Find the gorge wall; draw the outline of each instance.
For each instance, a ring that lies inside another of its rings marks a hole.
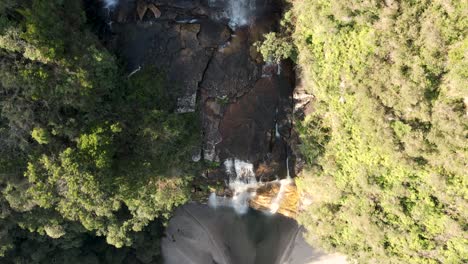
[[[271,180],[278,175],[286,176],[286,159],[290,151],[287,142],[290,136],[293,101],[292,96],[294,81],[292,66],[285,62],[281,65],[265,64],[253,44],[262,39],[262,34],[275,30],[282,11],[273,0],[255,0],[233,1],[214,0],[202,1],[136,1],[122,0],[114,7],[112,29],[114,45],[119,48],[123,58],[128,64],[128,71],[131,72],[142,67],[156,66],[167,73],[170,89],[177,90],[178,96],[177,113],[194,112],[197,108],[201,115],[203,134],[203,142],[199,153],[194,153],[193,160],[203,159],[220,163],[229,158],[234,158],[254,164],[256,176]],[[293,163],[295,158],[291,157],[289,161]]]

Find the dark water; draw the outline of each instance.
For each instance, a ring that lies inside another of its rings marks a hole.
[[[173,264],[180,263],[212,263],[241,264],[308,263],[312,260],[322,255],[306,244],[302,236],[302,230],[295,220],[278,214],[270,215],[251,209],[247,214],[239,215],[231,208],[223,207],[215,209],[199,204],[188,204],[178,209],[166,230],[166,236],[163,240],[162,247],[165,263]]]

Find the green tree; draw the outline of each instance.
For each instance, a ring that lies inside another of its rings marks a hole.
[[[31,131],[31,136],[40,144],[48,144],[49,142],[49,136],[47,131],[42,128],[34,128],[32,132]]]
[[[466,68],[466,5],[458,1],[387,1],[383,3],[372,1],[345,2],[341,1],[308,1],[294,2],[293,10],[296,20],[294,39],[299,51],[299,62],[306,85],[316,97],[315,112],[300,122],[299,132],[303,142],[302,150],[310,166],[299,182],[300,189],[314,198],[314,203],[299,218],[307,228],[309,241],[333,251],[339,251],[362,263],[464,263],[468,258],[466,232],[468,184],[466,178],[467,155],[466,138],[468,127],[466,120],[467,75]]]
[[[199,139],[197,114],[174,114],[176,103],[173,87],[166,83],[164,76],[158,69],[147,67],[130,78],[122,77],[123,68],[112,53],[106,49],[89,29],[82,1],[33,0],[29,1],[1,1],[0,10],[0,203],[7,213],[1,215],[0,253],[13,263],[44,263],[50,258],[61,262],[74,263],[86,258],[92,263],[125,263],[142,261],[131,259],[138,247],[153,248],[158,246],[158,240],[137,232],[152,232],[150,228],[168,219],[172,210],[189,199],[192,175],[196,173],[190,160],[191,154]],[[93,253],[96,249],[85,245],[83,240],[97,240],[97,235],[104,238],[97,247],[108,248],[102,243],[108,243],[121,249],[115,258],[103,258]],[[138,255],[147,262],[156,262],[160,252],[144,253],[140,249]],[[27,249],[37,248],[36,253],[28,255]]]
[[[290,58],[295,59],[295,47],[293,43],[289,38],[283,37],[278,36],[278,33],[272,32],[265,35],[263,42],[255,43],[258,50],[263,57],[265,61],[278,63],[282,60]]]

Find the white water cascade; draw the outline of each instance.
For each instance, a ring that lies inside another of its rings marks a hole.
[[[118,4],[119,0],[104,0],[105,6],[105,8],[111,9],[115,7]]]
[[[209,5],[213,7],[216,6],[222,6],[224,10],[223,18],[229,19],[229,25],[231,28],[235,28],[247,25],[251,22],[251,19],[254,15],[256,7],[256,0],[209,0]]]
[[[106,22],[110,29],[112,30],[112,26],[113,22],[112,20],[111,13],[119,2],[119,0],[103,0],[104,4],[104,9],[105,9],[107,13],[106,18],[107,22]]]
[[[256,194],[255,190],[258,188],[259,184],[256,179],[253,164],[248,162],[236,159],[227,159],[224,163],[224,165],[226,172],[229,176],[229,187],[233,193],[232,198],[220,197],[213,193],[209,197],[208,203],[211,207],[215,208],[219,206],[226,206],[234,208],[238,214],[244,214],[248,211],[250,199],[254,197]]]
[[[228,13],[230,20],[230,26],[232,27],[243,26],[248,24],[250,19],[253,14],[255,10],[255,0],[230,0],[229,2],[228,9]]]
[[[248,162],[236,159],[227,159],[224,163],[225,170],[229,177],[229,188],[232,192],[232,197],[218,196],[214,192],[209,196],[208,205],[213,208],[222,207],[231,207],[239,214],[244,214],[248,212],[251,200],[257,195],[256,190],[271,183],[262,183],[257,182],[255,175],[253,164]],[[277,180],[272,183],[279,184],[279,189],[274,198],[273,197],[270,204],[266,211],[274,215],[280,209],[282,200],[284,199],[289,185],[292,185],[294,182],[290,175],[289,168],[289,157],[286,159],[287,177],[281,180]]]
[[[281,136],[279,132],[278,123],[276,123],[275,126],[275,137],[278,139],[280,139]]]
[[[279,181],[280,185],[280,188],[277,195],[276,196],[272,201],[270,207],[270,213],[274,214],[275,213],[277,212],[280,207],[280,204],[284,195],[285,189],[286,191],[286,186],[290,185],[292,182],[293,181],[289,178],[287,178]]]
[[[273,213],[273,214],[277,212],[280,207],[280,203],[284,195],[285,189],[286,191],[286,186],[287,186],[293,183],[291,176],[290,178],[289,165],[289,157],[286,158],[287,178],[285,179],[283,179],[279,181],[280,185],[280,188],[277,195],[273,200],[270,206],[270,212]]]
[[[280,139],[281,137],[281,135],[279,131],[279,127],[277,118],[278,114],[278,108],[276,108],[275,113],[276,118],[274,119],[276,119],[275,122],[275,137],[276,139]]]

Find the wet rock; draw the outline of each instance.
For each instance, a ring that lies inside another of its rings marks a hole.
[[[210,116],[222,117],[221,107],[220,103],[217,100],[213,99],[210,99],[205,102],[206,107],[206,111],[205,113]]]
[[[272,208],[272,204],[280,191],[281,185],[279,181],[274,182],[270,182],[260,187],[256,191],[256,196],[250,200],[250,206],[255,209],[270,212]],[[283,187],[284,188],[281,199],[278,205],[279,207],[276,212],[286,216],[294,218],[297,214],[299,207],[299,196],[296,185],[292,181],[291,183]]]
[[[257,176],[270,180],[279,177],[284,177],[287,173],[285,160],[290,152],[288,145],[291,134],[292,104],[292,76],[288,75],[292,68],[275,65],[268,65],[262,69],[262,60],[253,43],[262,39],[263,34],[275,28],[277,14],[269,12],[270,0],[258,0],[255,11],[258,16],[249,20],[250,26],[238,27],[233,31],[228,27],[228,20],[216,16],[222,14],[226,1],[218,1],[216,6],[209,6],[208,1],[186,0],[138,0],[119,7],[122,13],[120,21],[112,28],[117,37],[116,41],[122,56],[128,64],[128,72],[153,64],[167,75],[167,90],[177,98],[175,111],[179,113],[193,112],[198,107],[201,116],[203,141],[201,151],[194,154],[194,160],[222,161],[228,158],[236,158],[254,163]],[[149,16],[149,12],[160,18],[149,21],[136,21]]]
[[[219,131],[219,127],[220,121],[222,117],[221,109],[221,105],[214,99],[209,99],[205,102],[204,107],[202,112],[203,128],[205,132],[203,142],[204,140],[204,159],[210,161],[219,161],[219,157],[216,149],[216,145],[222,141],[221,133],[220,135]]]
[[[203,47],[212,47],[214,48],[225,44],[230,38],[231,33],[228,27],[222,24],[215,22],[211,20],[203,20],[201,23],[201,29],[199,34],[198,39],[200,43]]]
[[[127,22],[131,16],[134,11],[134,9],[133,5],[129,4],[122,4],[124,5],[119,5],[114,15],[114,16],[113,20],[119,23],[122,23]]]
[[[201,6],[201,2],[198,0],[157,0],[154,2],[158,5],[163,5],[177,8],[181,9],[190,10]]]
[[[178,97],[176,112],[183,113],[195,111],[199,84],[202,80],[209,61],[213,53],[212,49],[206,49],[199,43],[198,36],[200,29],[200,24],[176,24],[169,21],[159,21],[155,23],[121,24],[115,26],[115,30],[119,37],[119,42],[118,46],[122,48],[122,54],[128,63],[130,71],[140,66],[145,67],[145,65],[154,65],[167,74],[168,84],[170,92]]]
[[[249,56],[249,44],[246,30],[238,30],[234,36],[233,34],[230,44],[215,53],[208,67],[201,86],[207,93],[208,97],[221,97],[225,96],[232,97],[242,94],[249,90],[260,76],[259,66],[252,61]]]
[[[266,62],[262,67],[262,76],[263,78],[267,77],[271,77],[277,75],[278,71],[279,64],[272,62]]]
[[[239,98],[237,102],[230,104],[227,108],[220,126],[220,131],[223,140],[220,144],[220,148],[221,158],[235,157],[244,160],[256,162],[265,156],[269,151],[269,144],[266,135],[274,126],[275,116],[275,110],[278,104],[280,87],[274,79],[260,79],[249,93]]]

